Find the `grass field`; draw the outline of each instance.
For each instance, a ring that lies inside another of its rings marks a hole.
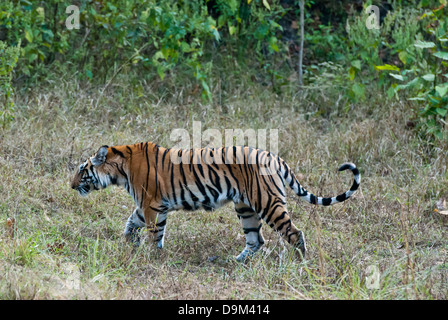
[[[17,95],[15,120],[8,129],[0,130],[0,299],[349,299],[448,299],[448,217],[434,211],[436,201],[448,197],[447,147],[435,147],[416,133],[410,118],[409,105],[403,101],[388,101],[380,94],[374,94],[363,104],[347,104],[333,88],[307,89],[295,94],[276,95],[268,88],[257,86],[225,92],[217,86],[213,104],[204,103],[196,93],[194,85],[185,84],[182,88],[160,86],[143,82],[132,85],[124,81],[113,84],[102,94],[101,89],[59,79]],[[267,241],[263,251],[245,264],[235,263],[234,258],[245,246],[244,235],[232,205],[210,212],[172,212],[169,217],[164,250],[158,250],[146,242],[137,249],[124,241],[122,234],[126,220],[133,209],[133,201],[125,190],[112,187],[83,199],[69,187],[74,168],[103,145],[117,145],[151,141],[163,146],[173,146],[169,133],[176,128],[191,130],[193,121],[201,121],[203,129],[279,129],[279,153],[290,165],[305,188],[317,195],[332,196],[343,192],[352,184],[352,174],[336,171],[342,162],[351,161],[359,167],[362,177],[360,189],[349,201],[326,208],[313,206],[299,200],[289,189],[288,206],[295,224],[306,234],[309,253],[305,263],[296,259],[293,250],[265,225],[263,229]],[[14,236],[6,222],[8,218],[15,218]],[[368,283],[375,274],[380,275],[377,287]]]

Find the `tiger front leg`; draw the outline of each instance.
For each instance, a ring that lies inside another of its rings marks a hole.
[[[154,207],[152,206],[144,210],[145,221],[147,221],[146,226],[148,230],[149,240],[151,242],[156,242],[158,248],[162,249],[164,244],[164,240],[166,224],[166,221],[168,213],[163,206],[159,207]]]
[[[258,214],[249,207],[238,203],[235,207],[237,215],[241,222],[246,239],[246,246],[240,254],[236,258],[237,262],[241,262],[245,260],[249,257],[254,255],[264,244],[264,239],[261,230],[262,225],[262,221]]]
[[[135,246],[139,246],[140,245],[140,241],[139,230],[144,227],[145,227],[145,222],[144,217],[142,213],[142,210],[138,208],[137,207],[129,217],[126,224],[124,232],[124,237],[125,235],[126,240],[132,242]]]

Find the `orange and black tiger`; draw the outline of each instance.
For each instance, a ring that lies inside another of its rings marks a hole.
[[[94,190],[103,189],[110,185],[123,186],[134,199],[136,207],[128,219],[124,233],[129,240],[139,244],[138,229],[146,227],[151,238],[155,240],[159,248],[163,247],[168,212],[179,209],[194,210],[201,208],[213,210],[232,200],[246,238],[246,247],[236,258],[239,262],[258,251],[264,243],[261,229],[263,220],[272,228],[280,233],[286,241],[296,248],[299,255],[305,256],[306,246],[304,235],[292,222],[286,207],[286,183],[301,198],[312,204],[326,206],[345,201],[357,190],[360,184],[360,173],[353,163],[344,163],[338,171],[349,169],[354,175],[354,182],[349,190],[335,197],[318,197],[308,192],[301,186],[288,164],[281,158],[267,151],[243,146],[215,148],[189,149],[167,149],[150,142],[110,147],[104,145],[91,157],[79,166],[70,186],[84,196]]]

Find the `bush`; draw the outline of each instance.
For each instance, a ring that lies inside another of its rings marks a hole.
[[[106,82],[107,77],[113,77],[125,67],[135,66],[134,70],[155,71],[162,80],[180,64],[187,69],[190,76],[195,78],[202,87],[204,97],[212,98],[208,83],[208,74],[212,64],[203,66],[211,60],[202,58],[207,52],[222,45],[238,45],[241,53],[240,59],[257,56],[264,47],[268,47],[270,55],[279,51],[276,32],[282,28],[275,21],[281,17],[282,7],[278,5],[278,1],[255,0],[251,1],[231,1],[211,0],[190,2],[179,0],[156,1],[152,0],[121,0],[99,1],[87,0],[74,2],[66,0],[32,1],[23,0],[19,1],[7,0],[0,4],[0,33],[9,46],[15,46],[21,41],[23,47],[17,71],[32,80],[44,75],[46,71],[43,67],[58,62],[63,62],[64,67],[69,66],[85,79]],[[69,16],[65,11],[68,6],[74,4],[79,7],[81,29],[70,30],[64,25]],[[224,35],[227,41],[221,41]]]
[[[395,80],[390,89],[396,93],[403,91],[412,96],[409,100],[419,101],[422,107],[418,111],[416,115],[422,119],[420,127],[429,135],[441,140],[447,138],[447,133],[445,129],[447,125],[448,101],[448,35],[447,8],[442,6],[427,12],[420,17],[423,27],[426,32],[425,40],[418,39],[407,46],[406,50],[402,51],[400,56],[403,66],[393,65],[381,66],[381,70],[390,70],[389,75]]]
[[[349,76],[352,84],[349,94],[354,100],[364,99],[367,85],[375,81],[379,90],[386,87],[390,84],[390,78],[386,75],[377,71],[382,70],[381,65],[391,63],[401,64],[413,63],[411,56],[415,55],[415,51],[409,50],[409,45],[414,42],[420,31],[420,26],[418,22],[418,12],[412,9],[398,9],[388,13],[385,17],[379,29],[368,29],[366,26],[366,15],[361,15],[347,21],[348,44],[350,65],[348,69]],[[389,97],[393,97],[393,91],[388,92]]]
[[[13,89],[11,84],[12,74],[18,60],[20,52],[20,44],[16,47],[8,47],[5,42],[0,41],[0,124],[3,128],[11,121],[14,119],[14,109]]]

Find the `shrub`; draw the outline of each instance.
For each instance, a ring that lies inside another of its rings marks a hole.
[[[408,95],[412,95],[411,100],[420,102],[421,108],[417,111],[417,116],[421,118],[421,126],[427,134],[440,140],[447,138],[447,133],[445,129],[447,125],[446,117],[448,112],[448,33],[447,8],[443,6],[427,12],[420,17],[423,24],[423,28],[426,32],[426,36],[425,40],[419,39],[408,46],[401,56],[402,57],[403,67],[395,65],[380,66],[381,69],[390,71],[389,74],[395,81],[391,86],[391,90],[396,93],[400,91],[406,91]]]
[[[11,121],[14,119],[14,115],[13,111],[14,105],[13,93],[13,88],[11,84],[12,74],[18,60],[20,52],[20,44],[16,47],[9,47],[2,41],[0,41],[0,124],[3,128]]]
[[[241,1],[233,0],[229,1],[211,0],[193,2],[178,0],[157,1],[153,0],[121,0],[99,1],[87,0],[74,2],[66,0],[32,1],[23,0],[19,1],[7,0],[0,3],[0,31],[8,46],[16,46],[20,41],[23,47],[18,68],[20,73],[31,79],[37,79],[47,71],[42,66],[47,66],[56,61],[63,62],[64,67],[70,66],[78,74],[86,79],[106,82],[107,77],[112,78],[125,67],[134,66],[134,70],[155,70],[161,79],[181,65],[187,69],[190,76],[195,78],[202,87],[204,96],[212,98],[208,83],[208,74],[213,62],[206,65],[210,60],[205,61],[204,56],[207,52],[222,45],[238,45],[241,54],[239,58],[244,59],[259,55],[265,45],[271,54],[279,52],[279,48],[276,32],[282,28],[275,21],[280,18],[283,10],[277,1],[255,0]],[[75,4],[79,7],[81,29],[70,30],[64,26],[69,15],[65,11],[68,6]],[[221,41],[224,35],[228,41]]]

